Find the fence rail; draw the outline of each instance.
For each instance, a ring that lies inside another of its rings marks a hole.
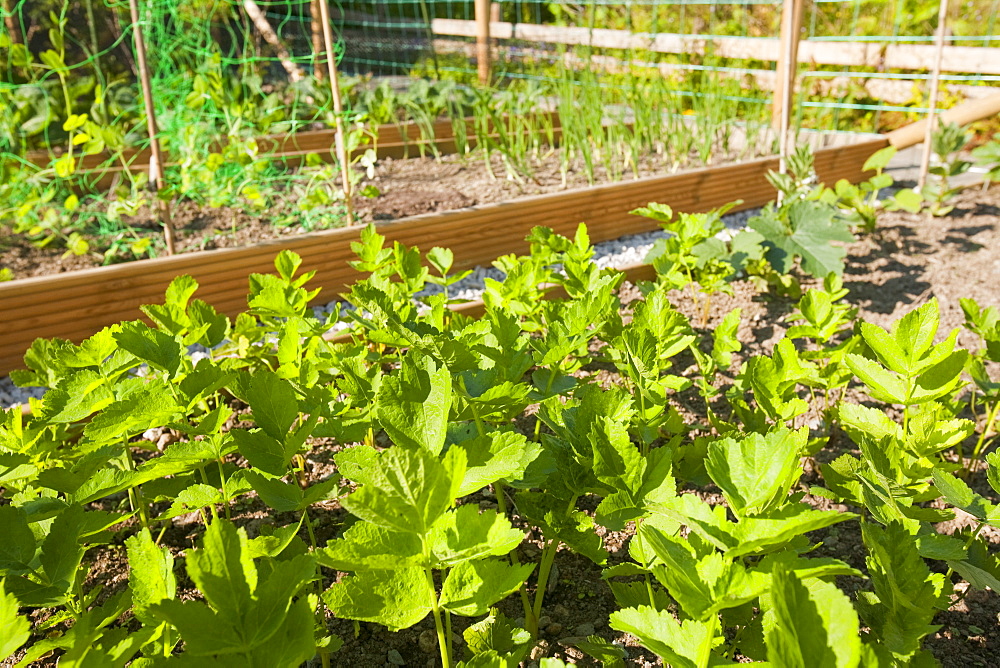
[[[624,50],[643,50],[656,53],[711,55],[725,58],[774,62],[779,59],[780,40],[776,38],[697,36],[692,35],[636,33],[622,30],[598,29],[502,22],[490,22],[490,37],[495,39]],[[839,42],[802,40],[799,47],[798,63],[850,67],[868,67],[907,70],[932,70],[936,49],[933,45],[911,44],[882,44],[875,42]],[[945,46],[941,71],[992,75],[1000,75],[1000,47]],[[452,19],[436,19],[431,22],[432,33],[452,37],[477,37],[476,21]]]

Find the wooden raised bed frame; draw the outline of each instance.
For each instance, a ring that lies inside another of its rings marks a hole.
[[[78,342],[106,326],[141,316],[139,305],[162,302],[165,289],[176,275],[191,274],[201,286],[196,295],[231,316],[246,309],[249,273],[272,273],[274,256],[284,248],[301,254],[304,267],[318,272],[311,286],[324,288],[317,303],[333,300],[360,275],[346,263],[354,257],[349,245],[358,239],[360,228],[353,227],[265,241],[250,247],[199,252],[0,283],[0,322],[4,323],[0,344],[0,374],[22,366],[23,354],[35,338],[61,337]],[[392,240],[427,250],[435,245],[449,247],[454,251],[456,272],[489,263],[502,254],[527,252],[526,236],[534,226],[543,225],[570,236],[581,221],[587,224],[593,243],[657,229],[655,221],[628,213],[653,201],[667,204],[679,211],[705,211],[738,199],[743,201],[739,209],[758,207],[773,199],[774,192],[764,175],[778,166],[776,157],[746,162],[520,199],[510,202],[424,215],[377,225],[379,232]],[[855,182],[863,179],[862,165],[873,152],[889,144],[885,138],[878,138],[844,147],[817,150],[815,166],[821,180],[830,183],[842,178]]]
[[[0,374],[23,366],[23,355],[34,339],[59,337],[78,342],[111,324],[141,317],[141,304],[161,303],[165,289],[174,277],[188,273],[200,283],[198,296],[230,316],[246,309],[249,273],[271,273],[275,255],[284,248],[301,254],[305,268],[318,271],[311,286],[324,288],[316,303],[333,300],[360,276],[347,262],[354,257],[349,245],[358,239],[361,228],[353,227],[315,233],[292,238],[268,240],[250,247],[200,252],[0,283]],[[455,255],[455,272],[487,264],[503,254],[527,252],[526,236],[535,225],[547,226],[564,235],[571,235],[580,221],[586,223],[593,243],[657,229],[655,221],[628,213],[655,200],[683,212],[706,211],[739,199],[739,210],[761,206],[775,197],[765,173],[778,167],[774,157],[699,170],[524,198],[510,202],[418,216],[377,225],[377,229],[389,239],[426,250],[434,246],[450,247]],[[821,181],[831,183],[843,178],[855,183],[867,177],[861,167],[872,153],[889,145],[904,149],[921,141],[923,120],[883,136],[844,147],[822,149],[815,152],[815,167]],[[956,107],[940,115],[941,121],[965,124],[1000,113],[1000,93]],[[630,276],[649,276],[649,268],[640,265],[628,268]]]

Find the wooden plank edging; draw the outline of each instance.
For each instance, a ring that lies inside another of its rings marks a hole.
[[[318,272],[311,286],[324,288],[317,302],[331,301],[360,276],[346,262],[353,257],[349,244],[358,239],[360,228],[354,227],[263,241],[250,247],[205,251],[0,283],[0,374],[22,366],[23,353],[35,338],[63,337],[77,342],[108,325],[140,317],[140,304],[161,303],[166,286],[176,275],[191,274],[202,286],[195,295],[231,316],[245,309],[249,273],[272,273],[274,256],[282,249],[293,250],[303,257],[303,267]],[[579,222],[586,222],[593,243],[657,229],[656,221],[628,214],[631,210],[656,200],[683,212],[705,211],[742,198],[740,210],[760,206],[773,199],[774,192],[764,176],[778,165],[776,157],[524,198],[508,202],[420,216],[378,224],[377,229],[389,239],[426,250],[434,246],[450,247],[455,253],[455,272],[489,263],[502,254],[527,252],[526,236],[537,224],[550,227],[560,234],[572,235]],[[843,177],[855,183],[864,177],[861,166],[872,153],[888,144],[882,137],[849,146],[817,150],[814,164],[821,179],[830,184]]]

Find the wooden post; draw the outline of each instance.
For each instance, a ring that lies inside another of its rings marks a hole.
[[[781,33],[772,108],[772,125],[779,138],[779,171],[785,173],[787,157],[791,151],[790,131],[792,102],[796,78],[798,58],[799,34],[801,30],[803,0],[784,0],[782,8]]]
[[[936,34],[936,50],[934,66],[931,76],[931,85],[928,102],[928,111],[921,162],[918,179],[918,190],[924,187],[928,173],[931,153],[932,136],[937,126],[936,112],[939,93],[939,82],[941,70],[945,31],[946,27],[948,0],[940,0],[938,23]]]
[[[477,61],[479,82],[483,85],[489,85],[491,77],[490,27],[491,9],[491,0],[475,0],[476,39],[477,47]]]
[[[19,21],[14,8],[13,0],[2,0],[2,7],[4,15],[5,26],[7,30],[8,36],[13,44],[24,44],[24,40],[21,34]]]
[[[335,115],[335,141],[338,160],[341,164],[341,171],[348,225],[352,225],[354,221],[352,206],[352,185],[350,181],[350,173],[349,158],[346,147],[342,114],[343,110],[336,64],[336,55],[334,51],[330,21],[328,0],[319,0],[320,13],[327,66]]]
[[[147,129],[150,140],[151,151],[149,177],[149,183],[156,199],[161,224],[163,225],[167,254],[172,256],[176,251],[174,231],[168,202],[160,197],[158,193],[163,172],[164,162],[159,143],[152,91],[143,37],[140,22],[137,0],[129,0],[137,62],[146,111]]]
[[[320,55],[323,50],[323,42],[322,15],[320,7],[320,0],[311,0],[310,5],[311,27],[311,38],[313,54],[313,74],[317,80],[322,80],[324,77],[323,69],[320,63]]]

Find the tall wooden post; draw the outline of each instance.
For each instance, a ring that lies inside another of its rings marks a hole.
[[[323,68],[320,64],[320,55],[323,49],[322,13],[320,7],[320,0],[311,0],[310,5],[310,12],[311,20],[310,24],[313,55],[313,74],[317,80],[322,80],[324,76]]]
[[[491,77],[490,25],[491,11],[491,0],[475,0],[475,11],[478,73],[479,81],[482,85],[489,85]]]
[[[5,26],[9,37],[12,43],[17,44],[24,44],[24,40],[21,34],[20,25],[18,17],[15,13],[15,9],[14,0],[2,0],[2,7],[4,15]]]
[[[164,162],[159,142],[150,78],[143,36],[141,28],[137,0],[129,0],[134,42],[140,79],[145,105],[148,135],[150,139],[151,151],[149,178],[149,184],[155,195],[161,224],[163,225],[167,255],[175,254],[175,236],[170,211],[169,203],[158,195],[162,178]]]
[[[352,185],[350,179],[350,172],[349,157],[347,153],[342,115],[343,110],[336,63],[336,56],[333,43],[329,12],[328,0],[319,0],[321,21],[328,73],[330,84],[335,116],[335,139],[337,156],[340,163],[348,225],[354,222],[352,203]]]
[[[946,27],[948,0],[940,0],[938,23],[936,34],[936,50],[934,67],[931,76],[931,85],[928,102],[928,112],[924,142],[918,180],[918,189],[922,189],[925,184],[929,169],[930,158],[932,151],[932,137],[937,125],[937,105],[939,94],[939,83],[943,54],[944,40]]]
[[[782,7],[780,47],[776,70],[776,79],[773,96],[772,113],[772,126],[779,138],[780,172],[785,172],[787,156],[791,151],[789,131],[791,120],[791,110],[796,80],[798,51],[802,21],[803,7],[803,0],[784,0]]]

